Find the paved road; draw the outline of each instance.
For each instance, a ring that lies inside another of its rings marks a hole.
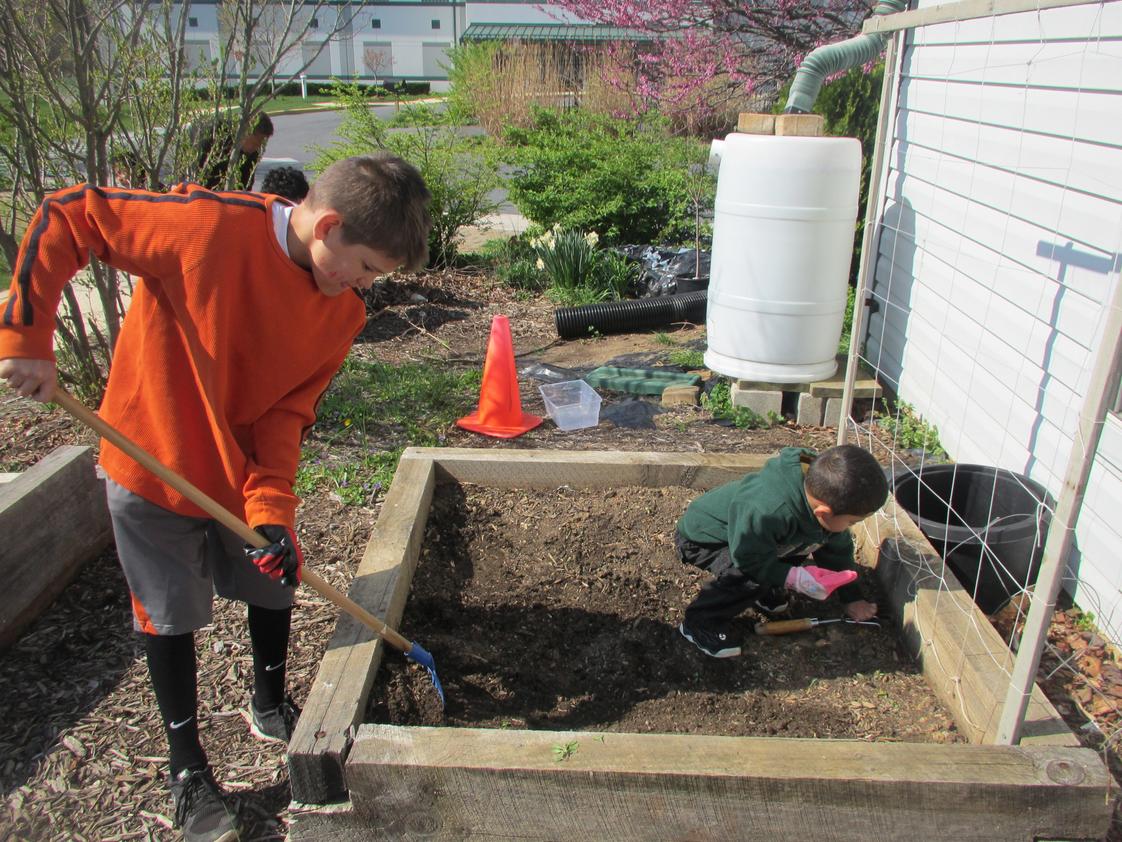
[[[337,131],[343,116],[342,110],[328,110],[273,116],[274,134],[269,140],[263,157],[256,171],[255,186],[260,187],[261,181],[270,169],[281,166],[294,166],[303,169],[311,181],[314,174],[309,171],[309,165],[316,156],[315,147],[328,147],[338,138]],[[517,216],[517,209],[506,200],[506,190],[499,190],[491,194],[491,198],[499,203],[498,214],[504,217]],[[390,119],[396,111],[395,105],[373,106],[374,113],[381,119]],[[521,230],[518,221],[504,220],[500,227],[516,226],[516,230]],[[470,127],[465,132],[472,133],[480,130]]]
[[[273,117],[274,135],[269,141],[257,172],[257,185],[266,172],[277,166],[297,166],[305,170],[316,156],[314,146],[330,146],[337,137],[337,130],[343,115],[341,109],[281,115]],[[373,110],[381,119],[387,119],[393,114],[394,106],[375,106]]]
[[[343,117],[342,109],[326,110],[273,116],[274,132],[267,145],[258,173],[262,175],[274,166],[289,165],[306,169],[316,156],[315,147],[328,147],[338,138],[337,131]],[[379,119],[391,119],[397,110],[397,105],[380,105],[371,107],[373,112]],[[437,102],[432,106],[438,109],[443,108],[443,102]],[[466,131],[473,133],[478,130],[470,128]]]

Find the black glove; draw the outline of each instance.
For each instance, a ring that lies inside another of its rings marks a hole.
[[[259,525],[254,529],[270,542],[266,547],[258,548],[247,545],[245,549],[247,556],[258,568],[262,573],[280,581],[283,585],[294,587],[299,584],[303,558],[293,530],[283,525]]]

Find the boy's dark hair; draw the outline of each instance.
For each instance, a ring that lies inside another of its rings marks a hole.
[[[266,137],[272,137],[274,133],[274,126],[268,114],[264,112],[260,112],[249,134],[260,134]]]
[[[865,516],[877,511],[884,503],[889,489],[884,470],[871,453],[856,445],[839,445],[823,451],[812,459],[805,478],[805,488],[808,493],[830,507],[834,515],[852,515]]]
[[[401,260],[406,271],[424,267],[428,256],[428,236],[432,225],[428,209],[432,197],[416,167],[399,157],[387,152],[379,152],[370,155],[350,157],[333,163],[318,176],[305,199],[306,204],[318,209],[332,209],[342,217],[342,236],[346,243],[362,245],[381,251],[393,258]]]
[[[288,165],[271,169],[265,176],[262,182],[261,192],[278,195],[297,203],[303,201],[309,191],[309,184],[304,174],[300,169]]]

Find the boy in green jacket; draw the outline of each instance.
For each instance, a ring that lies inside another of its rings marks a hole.
[[[869,452],[853,445],[840,445],[818,453],[800,448],[784,448],[777,457],[770,459],[760,471],[706,492],[689,505],[677,525],[676,546],[682,561],[708,571],[714,577],[703,584],[700,593],[687,608],[679,632],[708,656],[720,658],[740,656],[742,647],[732,634],[731,621],[750,606],[773,614],[787,609],[784,588],[822,601],[837,589],[849,618],[867,621],[876,615],[877,605],[862,599],[856,581],[853,539],[848,529],[883,506],[889,490],[883,469]],[[812,554],[814,564],[804,564]]]

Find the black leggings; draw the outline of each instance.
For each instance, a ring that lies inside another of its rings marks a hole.
[[[707,545],[696,543],[676,532],[675,543],[679,557],[683,562],[711,573],[712,578],[704,582],[697,597],[686,607],[684,620],[687,626],[704,628],[712,630],[724,630],[735,617],[754,604],[755,600],[764,594],[769,589],[748,577],[733,562],[727,545]]]

